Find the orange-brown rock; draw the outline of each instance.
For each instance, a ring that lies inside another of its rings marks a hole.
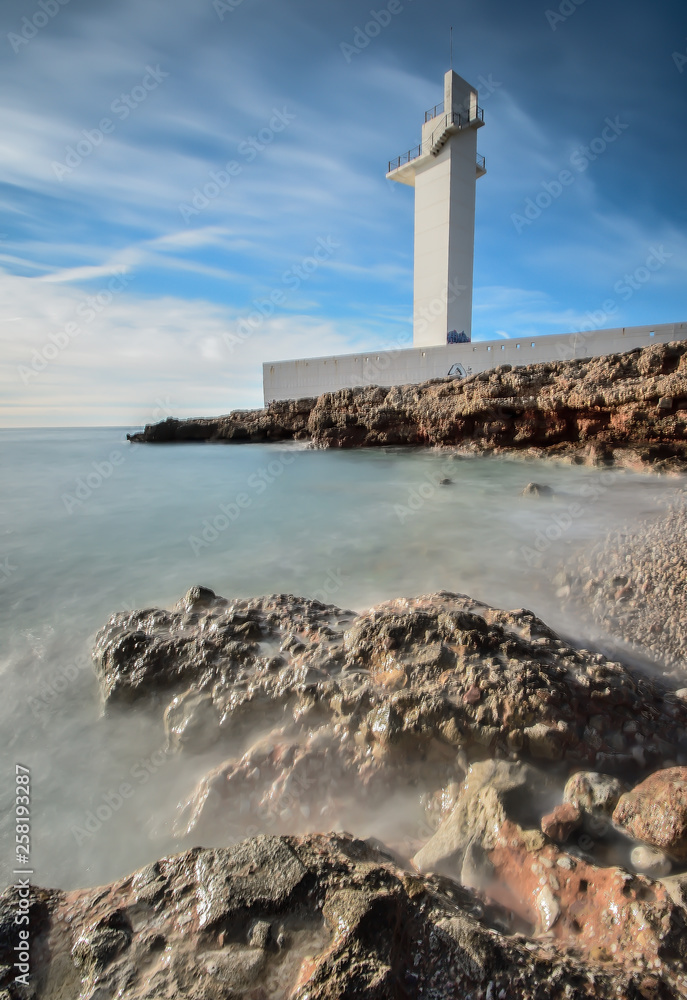
[[[565,843],[574,831],[578,829],[582,822],[582,814],[579,808],[569,802],[565,802],[556,806],[553,811],[542,818],[541,829],[545,836],[558,843]]]
[[[445,377],[417,385],[386,387],[369,386],[326,393],[317,398],[271,403],[265,410],[239,411],[215,419],[167,420],[132,436],[130,440],[156,443],[205,440],[238,441],[311,440],[316,446],[344,448],[385,445],[466,445],[482,450],[541,449],[552,452],[577,451],[600,461],[612,459],[614,451],[634,450],[638,461],[684,460],[687,455],[687,345],[681,342],[596,358],[518,366],[506,365],[460,380]]]
[[[19,897],[13,888],[0,895],[0,995],[8,1000],[101,1000],[159,1000],[164,997],[179,1000],[355,1000],[440,998],[444,1000],[641,1000],[650,986],[656,1000],[678,1000],[686,994],[680,957],[685,947],[684,927],[671,924],[674,912],[661,889],[645,879],[610,872],[605,880],[583,863],[561,869],[554,846],[532,855],[520,843],[492,853],[499,872],[516,867],[512,875],[527,901],[527,914],[537,921],[554,893],[563,907],[548,936],[532,938],[502,932],[511,920],[502,906],[484,903],[475,893],[445,879],[414,874],[399,867],[389,855],[347,835],[303,837],[257,837],[231,847],[206,850],[199,848],[160,860],[108,886],[65,892],[32,888],[26,898],[31,928],[31,990],[16,986],[12,969]]]
[[[502,885],[507,887],[512,906],[518,905],[521,917],[534,929],[551,933],[560,944],[587,955],[592,960],[613,962],[620,960],[637,969],[663,966],[662,957],[676,948],[682,970],[687,956],[687,927],[684,910],[676,906],[668,891],[661,883],[614,866],[603,868],[566,853],[553,844],[535,850],[517,825],[506,821],[500,831],[498,843],[487,855],[493,869],[493,882],[484,890],[487,897],[499,900]]]
[[[639,972],[645,968],[684,973],[687,956],[687,907],[666,885],[612,864],[603,867],[582,856],[577,844],[567,852],[549,842],[533,826],[533,810],[547,798],[547,776],[526,765],[492,761],[473,763],[452,809],[434,836],[412,859],[421,873],[435,872],[458,880],[478,890],[484,899],[510,910],[525,934],[549,935],[564,952],[571,948],[584,960],[623,963]],[[670,954],[676,961],[675,966],[663,962]]]
[[[672,767],[655,772],[632,790],[621,797],[613,815],[614,822],[631,836],[638,840],[664,851],[678,861],[687,861],[687,767]]]

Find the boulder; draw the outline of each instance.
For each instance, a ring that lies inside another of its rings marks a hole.
[[[529,482],[521,492],[521,496],[532,496],[549,497],[553,496],[554,492],[550,486],[533,482]]]
[[[662,878],[669,875],[672,869],[672,864],[669,858],[661,851],[644,845],[640,845],[632,850],[630,859],[631,863],[635,870],[653,878]]]
[[[564,789],[563,800],[579,810],[582,816],[582,823],[586,832],[594,837],[603,836],[610,831],[612,815],[620,797],[630,787],[616,776],[590,771],[579,771],[569,778]]]
[[[589,771],[579,771],[572,775],[566,783],[563,797],[565,802],[569,803],[585,813],[611,818],[614,810],[622,794],[628,790],[626,784],[615,776]]]
[[[614,871],[600,900],[623,920],[587,924],[588,868],[562,867],[544,853],[518,859],[530,877],[530,894],[546,935],[528,938],[504,931],[513,923],[509,907],[484,902],[477,894],[452,882],[403,870],[388,854],[347,835],[304,837],[256,837],[231,847],[192,850],[160,860],[105,887],[68,891],[31,888],[24,904],[31,917],[32,997],[139,1000],[174,996],[175,1000],[255,1000],[272,996],[301,1000],[421,998],[504,1000],[563,997],[567,1000],[639,1000],[646,995],[648,977],[659,1000],[684,998],[677,906],[658,883],[651,903],[647,881]],[[18,891],[10,888],[0,895],[0,997],[21,1000],[30,993],[15,985],[13,968]],[[583,902],[574,911],[577,929],[567,944],[565,906],[573,892]],[[495,777],[502,785],[513,786],[513,780]],[[644,960],[637,957],[637,945],[644,947]]]
[[[536,810],[536,801],[545,791],[547,782],[543,775],[527,765],[494,760],[488,760],[472,765],[453,809],[430,840],[413,858],[413,864],[421,871],[434,871],[460,879],[469,846],[487,852],[495,846],[499,834],[510,814],[515,815],[519,810],[514,811],[515,801],[529,809]],[[469,866],[474,867],[473,859],[468,857]],[[470,885],[475,881],[471,871]]]
[[[629,792],[625,793],[620,799],[613,815],[613,822],[633,838],[661,850],[679,862],[687,862],[687,767],[673,767],[655,772]]]

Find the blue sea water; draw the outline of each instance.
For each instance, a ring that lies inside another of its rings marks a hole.
[[[15,763],[31,768],[32,808],[32,862],[36,884],[68,887],[105,882],[182,846],[170,834],[176,809],[215,759],[150,761],[163,742],[160,721],[134,710],[103,716],[89,656],[95,631],[118,609],[173,605],[194,583],[202,584],[227,597],[285,592],[308,596],[360,611],[383,599],[449,589],[504,607],[529,607],[555,627],[589,645],[595,638],[583,622],[563,617],[550,581],[551,566],[613,527],[653,512],[677,481],[627,472],[607,472],[561,464],[453,456],[432,450],[386,449],[323,452],[298,445],[130,445],[122,428],[0,431],[0,690],[0,854],[5,882],[12,882]],[[96,832],[83,835],[85,818],[126,779],[137,792]],[[554,500],[519,495],[529,480],[553,486]],[[359,818],[365,835],[377,828]]]

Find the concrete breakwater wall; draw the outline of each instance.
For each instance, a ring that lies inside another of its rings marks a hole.
[[[490,370],[504,364],[527,365],[545,362],[558,362],[630,351],[656,344],[687,339],[687,322],[681,323],[585,331],[568,334],[455,344],[436,347],[407,348],[401,345],[382,350],[346,355],[267,363],[262,367],[265,406],[274,401],[312,397],[346,388],[376,385],[387,387],[414,384],[451,375],[467,376]]]

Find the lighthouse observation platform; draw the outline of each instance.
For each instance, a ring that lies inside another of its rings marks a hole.
[[[421,167],[432,157],[436,157],[451,136],[470,128],[478,128],[484,125],[484,110],[479,107],[465,111],[451,111],[444,113],[444,103],[426,112],[422,142],[388,163],[387,178],[414,187],[416,170]],[[476,175],[481,178],[486,172],[486,164],[484,156],[476,155]],[[431,131],[427,129],[428,124],[432,126]]]
[[[431,379],[449,377],[462,378],[506,364],[514,366],[545,362],[556,362],[623,352],[657,343],[687,340],[687,322],[660,325],[628,327],[557,335],[535,336],[416,348],[399,345],[375,351],[362,351],[354,354],[264,363],[263,368],[264,404],[274,401],[314,397],[341,389],[375,385],[387,387],[420,383]]]

